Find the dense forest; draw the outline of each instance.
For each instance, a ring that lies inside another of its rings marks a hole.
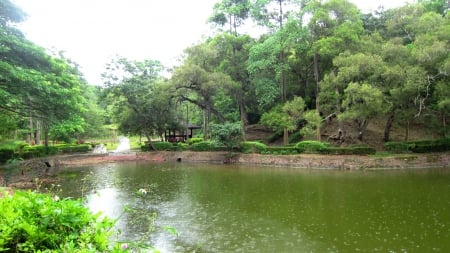
[[[11,0],[0,0],[0,122],[0,140],[21,139],[37,144],[53,141],[71,142],[107,136],[109,129],[116,126],[124,134],[146,136],[149,140],[163,135],[166,129],[184,129],[188,123],[201,126],[201,136],[207,140],[236,133],[245,141],[249,126],[257,124],[267,128],[285,144],[303,139],[312,139],[332,142],[337,145],[364,142],[367,127],[376,122],[383,130],[378,139],[384,142],[392,140],[392,128],[403,129],[403,139],[407,139],[410,128],[421,126],[432,138],[448,137],[450,133],[448,123],[450,116],[450,33],[449,1],[445,0],[423,0],[394,9],[379,9],[372,13],[363,13],[353,4],[345,0],[221,0],[215,4],[208,21],[214,28],[216,34],[184,50],[182,65],[169,69],[155,59],[139,61],[118,57],[107,65],[102,76],[104,84],[88,84],[76,64],[59,52],[51,52],[29,41],[16,26],[27,17]],[[244,23],[254,22],[266,30],[256,39],[245,33]],[[325,133],[323,129],[331,125],[334,131]]]

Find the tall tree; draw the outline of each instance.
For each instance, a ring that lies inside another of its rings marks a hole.
[[[313,69],[316,86],[316,106],[317,114],[321,113],[319,96],[320,90],[320,81],[325,73],[331,70],[332,66],[330,64],[335,56],[348,50],[353,51],[357,48],[360,36],[364,33],[359,11],[355,5],[346,0],[333,0],[322,3],[318,1],[311,1],[305,9],[311,13],[312,15],[308,25],[311,31],[313,43],[311,54],[313,57]],[[345,132],[342,124],[341,123],[337,132],[341,133]],[[321,136],[320,131],[320,127],[317,130],[317,139],[320,140]]]
[[[244,24],[245,21],[248,17],[250,9],[250,0],[223,0],[215,4],[213,8],[213,15],[209,18],[209,22],[215,23],[220,26],[225,26],[228,22],[229,28],[229,33],[238,36],[237,28]]]

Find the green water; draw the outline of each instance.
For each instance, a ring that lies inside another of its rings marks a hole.
[[[118,217],[126,205],[137,212],[125,214],[116,225],[122,232],[119,239],[149,242],[163,252],[386,252],[450,252],[450,169],[418,170],[352,171],[305,170],[281,168],[266,168],[213,165],[173,164],[149,164],[132,162],[91,167],[65,169],[61,173],[64,196],[80,197],[83,192],[87,195],[87,205],[95,211],[101,211],[112,217]],[[157,213],[156,227],[169,226],[178,230],[178,237],[160,229],[148,236],[148,214]],[[134,192],[143,187],[149,192],[145,198],[138,197]]]

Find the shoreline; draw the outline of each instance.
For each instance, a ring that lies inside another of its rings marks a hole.
[[[450,168],[450,152],[421,154],[402,154],[384,157],[351,155],[329,155],[309,154],[287,155],[272,155],[250,154],[223,152],[167,151],[159,151],[157,152],[145,152],[108,154],[100,155],[82,155],[62,156],[56,157],[53,161],[56,165],[65,167],[127,161],[168,162],[209,163],[213,163],[262,166],[283,167],[305,169],[325,169],[348,170],[377,169],[401,169],[424,168]]]
[[[162,163],[169,162],[192,163],[206,163],[285,168],[297,169],[334,170],[380,170],[430,169],[437,168],[450,169],[450,152],[421,154],[401,154],[383,157],[352,155],[322,155],[314,154],[280,155],[245,154],[241,153],[219,152],[167,151],[160,151],[156,152],[136,152],[101,154],[84,154],[64,155],[33,159],[24,161],[14,168],[0,170],[0,187],[4,186],[14,188],[31,189],[40,184],[50,185],[58,182],[57,174],[60,168],[96,165],[125,162],[137,162]]]

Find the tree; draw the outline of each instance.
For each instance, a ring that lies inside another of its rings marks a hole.
[[[106,71],[102,75],[107,87],[106,91],[109,95],[110,101],[116,106],[115,111],[119,117],[120,129],[125,132],[129,132],[135,134],[144,134],[152,148],[156,150],[152,142],[151,137],[155,133],[159,134],[170,124],[175,121],[173,107],[165,88],[164,81],[162,75],[163,67],[160,62],[152,60],[136,61],[132,61],[122,57],[119,57],[108,64]]]
[[[362,22],[360,18],[360,13],[356,6],[345,0],[332,0],[323,3],[316,1],[311,1],[305,9],[309,11],[312,15],[308,25],[311,31],[313,44],[311,50],[311,54],[313,57],[313,70],[316,86],[316,105],[317,115],[321,113],[319,94],[321,92],[320,81],[325,73],[329,72],[331,68],[330,64],[333,58],[346,51],[354,51],[359,43],[359,39],[363,32]],[[320,140],[320,127],[317,131],[317,139]],[[343,131],[340,128],[338,132]]]
[[[228,93],[232,96],[228,96],[230,101],[222,106],[217,105],[220,111],[226,111],[225,105],[231,113],[238,113],[241,121],[243,138],[245,139],[245,128],[249,123],[247,109],[252,107],[252,101],[256,100],[252,97],[253,91],[250,85],[250,79],[246,67],[249,56],[249,48],[254,43],[253,39],[246,35],[242,36],[235,36],[225,33],[216,36],[207,42],[209,45],[214,48],[217,53],[217,58],[220,59],[216,68],[215,71],[223,73],[230,76],[230,78],[237,84],[229,87],[233,90],[223,90],[221,93],[226,97]],[[236,121],[239,119],[226,119],[230,121]],[[238,110],[236,110],[236,103],[238,106]]]
[[[379,115],[384,113],[386,107],[383,100],[383,96],[382,92],[378,89],[367,83],[358,84],[360,83],[351,82],[344,91],[345,97],[343,101],[343,105],[346,109],[345,112],[340,115],[341,118],[346,119],[352,119],[356,121],[358,125],[358,132],[357,139],[363,142],[363,137],[370,120],[374,118]]]
[[[263,114],[260,123],[268,127],[277,132],[286,129],[291,132],[297,129],[299,121],[301,120],[305,109],[305,103],[301,97],[295,97],[291,100],[282,105],[280,104],[274,107],[268,112]]]
[[[213,8],[213,15],[209,19],[209,21],[218,25],[223,26],[228,22],[229,28],[229,33],[235,35],[233,36],[238,36],[237,28],[241,26],[248,17],[250,9],[250,0],[223,0],[215,4]]]
[[[203,128],[204,138],[207,139],[211,137],[211,133],[210,124],[213,119],[212,117],[214,114],[214,120],[220,123],[226,122],[227,120],[222,112],[217,108],[216,101],[216,96],[223,96],[225,94],[230,97],[233,91],[237,90],[239,86],[230,76],[222,72],[216,71],[221,60],[218,56],[217,48],[209,43],[204,43],[189,48],[185,50],[187,56],[183,64],[175,70],[171,80],[175,90],[175,94],[179,99],[194,104],[203,110]]]

